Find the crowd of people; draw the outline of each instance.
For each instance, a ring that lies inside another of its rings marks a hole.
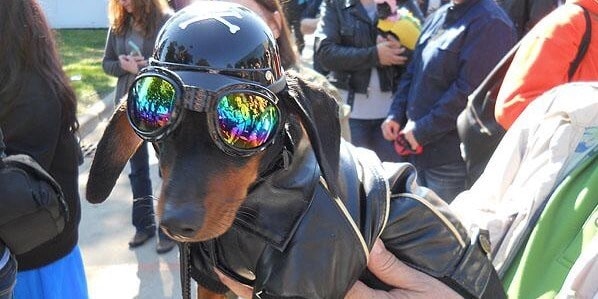
[[[598,94],[594,83],[566,84],[570,82],[598,82],[598,29],[598,8],[596,0],[568,0],[565,4],[531,0],[537,9],[530,11],[510,1],[477,0],[425,1],[396,1],[411,13],[419,34],[414,49],[408,49],[394,36],[382,33],[377,26],[380,4],[373,0],[287,0],[225,0],[243,5],[258,14],[272,31],[279,48],[282,67],[286,70],[293,69],[332,95],[338,104],[342,137],[354,145],[372,150],[384,162],[410,162],[417,170],[417,181],[440,196],[466,224],[490,230],[496,266],[510,297],[536,297],[548,294],[555,296],[574,291],[591,297],[598,295],[598,287],[582,282],[597,276],[596,228],[586,223],[597,223],[598,200],[586,194],[597,194],[596,155],[598,136],[589,121],[562,125],[574,117],[563,117],[555,128],[542,116],[549,111],[574,115],[573,108],[556,109],[545,102],[563,103],[555,98],[575,94],[586,97]],[[14,256],[0,239],[0,298],[88,298],[86,276],[78,241],[81,212],[78,181],[79,167],[83,160],[77,141],[76,97],[60,62],[52,31],[37,0],[0,0],[0,34],[11,42],[0,45],[0,69],[0,126],[6,145],[6,154],[28,154],[40,163],[62,187],[69,207],[69,221],[60,236],[24,254]],[[110,0],[108,8],[110,23],[102,65],[105,72],[118,78],[114,103],[119,106],[141,69],[148,65],[159,30],[172,15],[193,1],[139,0]],[[467,104],[467,98],[500,60],[520,39],[521,44],[501,87],[496,106],[496,119],[508,132],[495,154],[506,160],[493,157],[488,166],[501,170],[484,174],[470,190],[466,190],[466,171],[456,127],[456,118]],[[167,253],[177,245],[156,224],[152,183],[150,179],[148,144],[144,142],[130,159],[130,181],[132,196],[132,222],[136,232],[128,245],[134,250],[158,234],[157,253]],[[394,289],[384,294],[387,299],[416,294],[424,298],[458,296],[451,289],[439,281],[402,263],[378,241],[372,251],[368,269]],[[559,141],[540,134],[537,125],[548,130],[576,125],[578,139],[570,140],[567,154],[556,156],[568,163],[555,163],[549,180],[536,174],[541,166],[553,161],[541,155],[560,151]],[[527,212],[513,200],[525,202],[532,199],[513,196],[526,187],[525,182],[534,182],[533,176],[544,178],[545,185],[529,185],[543,191],[529,196],[541,203],[520,222],[528,233],[513,236],[512,220]],[[553,265],[556,273],[543,282],[538,267],[524,267],[531,262],[542,266],[551,261],[537,256],[545,244],[549,244],[550,258],[568,257],[567,265]],[[558,236],[575,235],[562,246],[545,241],[547,231],[554,228],[551,219],[576,219]],[[382,292],[357,281],[346,298],[366,298],[382,296]],[[251,298],[252,289],[219,272],[220,280],[240,297]],[[314,33],[313,69],[305,66],[300,59],[305,44],[304,35]],[[576,56],[589,29],[589,46],[580,58]],[[566,213],[558,208],[582,206],[583,210]],[[548,146],[539,146],[526,138],[534,136]],[[538,160],[516,156],[527,150]],[[597,108],[591,102],[577,111]],[[577,271],[575,278],[568,274],[573,269]]]

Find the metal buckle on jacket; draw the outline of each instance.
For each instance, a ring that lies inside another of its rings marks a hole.
[[[490,260],[490,256],[492,249],[489,235],[489,231],[485,229],[482,229],[476,226],[471,229],[470,234],[470,239],[471,245],[478,245]]]

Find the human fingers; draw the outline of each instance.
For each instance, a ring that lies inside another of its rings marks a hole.
[[[390,57],[390,63],[393,65],[404,65],[407,61],[407,57],[400,55],[395,53],[394,55]]]
[[[378,43],[377,48],[379,61],[381,65],[391,65],[392,63],[392,57],[394,54],[392,53],[392,49],[389,47],[387,42],[384,42],[379,44]]]
[[[408,58],[406,56],[398,55],[400,56],[396,56],[396,58],[394,62],[395,65],[403,65],[407,63]]]
[[[137,66],[142,67],[144,67],[148,65],[147,60],[138,60],[140,61],[136,61]]]
[[[420,272],[413,269],[407,266],[399,260],[389,251],[385,247],[381,240],[377,239],[373,247],[370,256],[370,260],[368,264],[368,268],[378,279],[391,286],[404,289],[412,289],[412,285],[421,277]]]
[[[252,288],[236,281],[223,274],[223,273],[216,269],[214,269],[214,270],[222,283],[228,287],[234,294],[240,297],[247,298],[252,298],[253,290]]]
[[[415,148],[419,147],[419,144],[414,135],[412,130],[405,132],[405,137],[409,144],[412,149],[417,149]]]
[[[376,290],[372,289],[360,281],[357,281],[351,288],[347,294],[346,294],[344,299],[369,299],[373,298],[380,299],[386,299],[401,298],[393,296],[393,292],[385,292],[380,290]]]
[[[390,46],[394,48],[401,48],[403,47],[401,43],[397,38],[392,35],[390,35],[385,39],[388,41]]]
[[[392,120],[388,119],[389,120],[386,120],[382,123],[381,128],[383,136],[386,140],[391,141],[395,140],[399,130],[399,124]]]
[[[380,35],[378,35],[376,39],[376,42],[377,44],[382,43],[387,41],[388,40],[384,37]]]
[[[389,251],[385,247],[381,240],[377,239],[372,249],[368,265],[368,269],[379,279],[385,283],[395,288],[388,293],[394,298],[462,298],[459,294],[438,280],[426,274],[408,266],[399,260]]]

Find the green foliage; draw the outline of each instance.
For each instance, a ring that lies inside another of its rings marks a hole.
[[[61,29],[56,32],[59,53],[61,57],[65,71],[71,80],[72,85],[75,90],[79,103],[78,112],[81,113],[87,108],[99,101],[113,90],[116,84],[116,78],[105,74],[101,66],[107,32],[107,29]]]

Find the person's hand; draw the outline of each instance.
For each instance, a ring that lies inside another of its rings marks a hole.
[[[411,149],[415,149],[419,147],[419,144],[414,135],[413,131],[415,128],[415,122],[411,120],[408,120],[407,124],[406,124],[404,129],[401,131],[405,134],[405,139],[409,142]]]
[[[128,72],[133,74],[137,74],[139,70],[139,68],[136,61],[132,56],[128,55],[119,55],[119,57],[120,67],[124,70]]]
[[[350,289],[345,298],[346,299],[359,299],[382,298],[392,299],[401,298],[463,298],[453,290],[433,277],[407,266],[386,249],[379,238],[374,245],[370,254],[370,259],[368,265],[368,269],[379,279],[385,283],[396,288],[389,291],[375,290],[370,288],[363,283],[359,281]]]
[[[397,138],[401,128],[399,123],[394,120],[390,119],[387,119],[381,124],[381,128],[382,132],[384,138],[389,141],[393,141]]]
[[[138,55],[134,55],[130,57],[136,62],[136,63],[139,69],[144,67],[148,65],[148,63],[146,59],[142,56]]]
[[[313,34],[315,31],[317,27],[319,20],[319,18],[303,18],[300,22],[300,30],[302,34],[306,35]]]
[[[377,42],[377,48],[379,63],[384,66],[399,65],[403,65],[407,62],[407,57],[402,55],[405,51],[405,49],[398,40],[392,37],[385,38],[378,35]]]

